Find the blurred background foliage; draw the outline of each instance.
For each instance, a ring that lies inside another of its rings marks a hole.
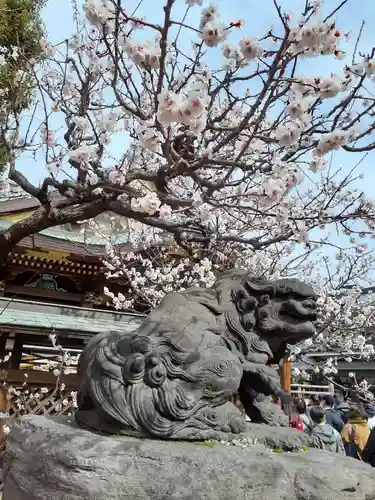
[[[44,28],[41,17],[41,11],[47,0],[0,0],[0,125],[2,129],[24,110],[32,104],[33,96],[33,87],[30,75],[30,61],[36,60],[41,57],[42,49],[40,41],[44,33]],[[0,174],[4,172],[8,161],[8,151],[0,139]]]

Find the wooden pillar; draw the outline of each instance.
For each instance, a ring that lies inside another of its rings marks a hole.
[[[11,394],[9,390],[6,386],[0,386],[0,455],[3,451],[6,437],[4,430],[4,426],[7,424],[10,409],[11,405]]]
[[[283,390],[290,392],[291,392],[291,388],[292,368],[292,364],[289,360],[285,359],[284,359],[280,369],[281,386]]]
[[[19,333],[16,333],[15,336],[14,344],[12,352],[11,361],[11,368],[15,369],[19,369],[20,365],[22,361],[23,341],[23,335]]]
[[[8,335],[8,334],[4,332],[0,334],[0,360],[4,359],[4,358],[6,355],[6,343]]]

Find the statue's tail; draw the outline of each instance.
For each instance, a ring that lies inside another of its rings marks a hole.
[[[184,426],[186,421],[203,406],[199,384],[196,387],[197,394],[192,390],[186,391],[180,379],[182,378],[194,385],[196,378],[185,371],[183,367],[194,362],[194,355],[181,351],[175,346],[171,346],[169,340],[161,337],[154,341],[149,337],[136,334],[125,335],[116,333],[98,335],[88,343],[81,356],[78,367],[78,372],[81,382],[78,398],[78,410],[96,410],[111,421],[119,423],[124,431],[136,434],[152,434],[156,436],[165,437],[175,433],[178,429]]]

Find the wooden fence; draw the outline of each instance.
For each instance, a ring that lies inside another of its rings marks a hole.
[[[9,370],[6,374],[6,381],[3,373],[0,380],[4,384],[0,386],[0,455],[5,447],[6,435],[16,418],[25,415],[43,415],[47,416],[60,415],[68,415],[74,413],[76,405],[75,399],[77,386],[77,378],[74,376],[63,377],[57,385],[57,378],[51,373],[30,371],[26,375],[18,370]]]
[[[75,408],[75,401],[71,391],[64,390],[64,391],[48,388],[46,390],[42,391],[38,389],[33,391],[27,390],[16,390],[16,392],[11,394],[8,422],[14,421],[18,417],[24,415],[43,415],[47,416],[67,414],[74,412]]]

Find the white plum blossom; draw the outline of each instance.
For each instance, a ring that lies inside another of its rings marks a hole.
[[[313,22],[309,22],[298,29],[292,29],[290,33],[290,38],[294,46],[294,51],[298,53],[302,52],[306,56],[328,55],[333,54],[338,48],[338,44],[341,37],[341,32],[336,27],[334,22],[326,21],[328,22],[319,22],[313,25]]]
[[[339,92],[343,91],[343,85],[341,79],[336,75],[334,75],[330,78],[324,78],[320,79],[319,84],[319,91],[322,98],[332,98],[337,96]]]
[[[147,41],[140,43],[129,38],[128,38],[125,45],[126,51],[128,55],[132,60],[135,64],[149,68],[158,69],[160,65],[160,57],[161,53],[159,45],[156,43],[151,41]]]
[[[113,184],[117,184],[121,186],[125,183],[126,177],[125,179],[125,174],[120,170],[111,170],[108,175],[108,180]]]
[[[367,59],[365,63],[365,70],[368,75],[372,75],[375,74],[375,59]]]
[[[150,151],[158,151],[163,140],[163,136],[159,131],[155,130],[153,126],[147,124],[143,124],[138,127],[137,132],[139,139],[139,144],[144,148]]]
[[[315,173],[321,171],[325,169],[327,165],[327,163],[322,156],[314,156],[311,160],[310,162],[309,169],[313,172]]]
[[[131,202],[131,209],[135,211],[145,213],[151,215],[155,214],[159,209],[161,205],[161,201],[155,192],[151,192],[146,195],[140,198],[133,198]]]
[[[246,37],[246,38],[241,39],[239,45],[240,50],[244,58],[249,61],[255,59],[260,55],[262,51],[261,50],[260,44],[258,40],[250,37]]]
[[[273,201],[280,201],[285,193],[287,189],[285,183],[280,179],[274,179],[270,178],[264,185],[264,192],[267,197]]]
[[[158,96],[158,101],[159,105],[158,110],[158,118],[160,122],[165,124],[169,124],[173,122],[178,122],[181,118],[180,108],[182,107],[182,100],[180,96],[171,91],[162,91]]]
[[[317,152],[322,155],[326,154],[331,151],[339,149],[344,146],[349,142],[351,135],[351,131],[341,130],[336,130],[332,132],[322,136],[318,144],[317,148]]]
[[[70,152],[70,159],[81,163],[86,163],[91,159],[96,156],[97,150],[97,149],[96,145],[83,145]]]
[[[166,219],[167,220],[171,218],[173,213],[173,212],[172,208],[168,205],[165,205],[165,204],[160,207],[159,214],[162,219]]]
[[[227,37],[227,33],[224,25],[213,21],[206,23],[202,30],[202,38],[205,44],[209,47],[214,47],[221,43],[225,41]]]
[[[276,140],[280,146],[286,146],[286,147],[294,145],[300,138],[301,132],[301,128],[297,123],[289,122],[287,125],[281,126],[277,128],[274,134]]]
[[[286,106],[285,110],[287,114],[291,116],[291,118],[296,119],[300,118],[306,113],[309,102],[304,99],[298,98],[300,99],[294,99]]]

